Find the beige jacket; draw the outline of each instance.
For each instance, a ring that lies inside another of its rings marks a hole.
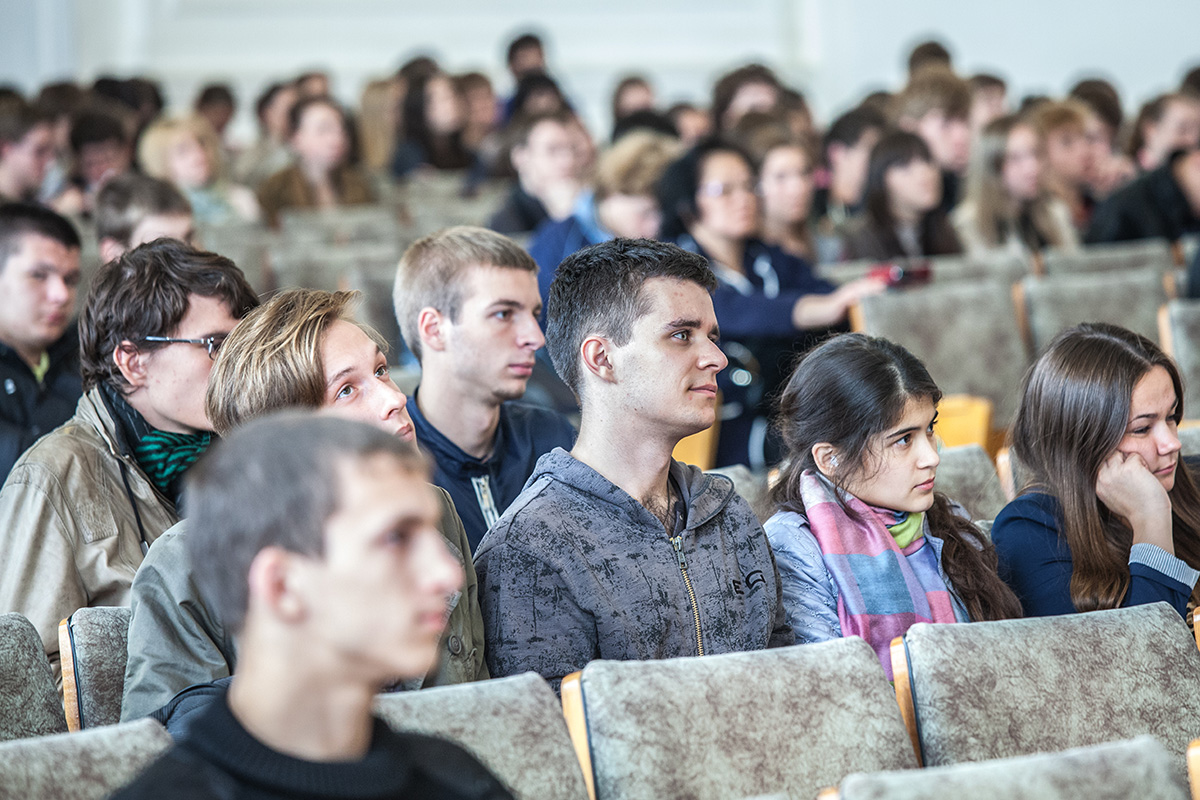
[[[0,491],[0,612],[18,612],[26,616],[38,630],[61,686],[57,624],[80,607],[129,605],[130,584],[149,544],[178,521],[175,506],[149,480],[136,463],[97,387],[83,394],[74,417],[34,444],[17,462]]]

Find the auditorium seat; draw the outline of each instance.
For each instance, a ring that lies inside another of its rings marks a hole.
[[[1006,504],[1006,498],[993,462],[984,448],[977,445],[944,448],[940,454],[941,460],[936,473],[936,489],[962,505],[970,514],[973,520],[992,520]]]
[[[930,283],[965,281],[994,280],[1009,283],[1015,282],[1031,272],[1031,263],[1009,252],[981,257],[973,256],[938,256],[913,260],[899,259],[892,262],[904,268],[910,263],[929,267]],[[822,264],[817,267],[817,274],[832,282],[840,285],[866,276],[881,263],[878,259],[862,259],[853,261]]]
[[[0,797],[27,800],[102,800],[134,779],[172,744],[171,737],[159,723],[148,718],[129,723],[102,727],[76,733],[67,733],[9,742],[0,744]]]
[[[584,800],[588,794],[557,699],[547,683],[533,672],[521,675],[468,684],[381,695],[376,699],[375,712],[395,730],[438,736],[455,742],[472,753],[507,785],[518,800]]]
[[[1160,743],[1150,736],[1141,736],[1136,739],[1056,752],[914,770],[851,775],[843,781],[836,796],[844,800],[937,800],[968,797],[974,800],[1053,800],[1184,800],[1189,796],[1180,783],[1170,756]]]
[[[336,245],[292,241],[274,240],[270,250],[270,259],[276,286],[280,288],[302,287],[332,291],[347,288],[349,275],[355,271],[370,275],[394,275],[402,250],[393,242],[365,242]]]
[[[41,638],[32,624],[19,613],[0,614],[0,742],[16,739],[65,732],[67,728],[50,665]]]
[[[131,615],[129,607],[89,607],[77,610],[59,625],[59,641],[62,657],[64,700],[68,726],[71,731],[119,723],[128,649],[128,631]]]
[[[1163,348],[1174,360],[1178,366],[1185,390],[1184,405],[1185,417],[1192,419],[1200,419],[1200,300],[1175,300],[1169,301],[1160,308],[1158,318],[1159,341]]]
[[[1011,423],[1017,404],[1019,387],[1028,359],[1012,305],[1010,284],[1001,281],[989,280],[945,283],[888,292],[863,299],[853,316],[856,329],[897,342],[907,348],[924,363],[944,393],[976,395],[988,398],[993,404],[993,425],[1003,429]]]
[[[1046,251],[1043,257],[1043,267],[1046,275],[1057,275],[1107,271],[1129,272],[1151,267],[1161,274],[1175,268],[1176,262],[1170,243],[1162,238],[1129,242],[1091,245],[1075,250],[1054,249]]]
[[[590,757],[597,800],[647,800],[668,797],[714,800],[778,794],[789,797],[814,797],[821,788],[835,786],[849,772],[916,767],[914,753],[886,678],[871,647],[857,637],[787,648],[692,658],[634,662],[594,661],[581,670],[577,692],[564,680],[564,714],[585,721],[586,744],[577,741],[576,749]],[[567,707],[573,702],[582,705],[582,713]]]
[[[329,245],[361,244],[366,242],[397,244],[402,227],[396,211],[393,207],[382,204],[367,204],[332,207],[324,209],[290,208],[281,210],[279,214],[281,236],[290,241],[314,242]]]
[[[898,698],[910,711],[926,766],[937,766],[1061,750],[1151,734],[1170,752],[1174,772],[1181,780],[1185,774],[1185,753],[1189,743],[1200,735],[1200,656],[1191,632],[1177,612],[1164,602],[1127,608],[1061,616],[956,625],[916,624],[893,642],[892,653]],[[906,683],[912,694],[904,698]]]
[[[1158,309],[1167,299],[1163,281],[1164,273],[1152,267],[1129,271],[1113,271],[1028,277],[1018,284],[1014,293],[1019,315],[1026,329],[1029,345],[1033,354],[1039,354],[1059,332],[1083,322],[1103,322],[1121,326],[1146,336],[1154,341],[1158,340]]]

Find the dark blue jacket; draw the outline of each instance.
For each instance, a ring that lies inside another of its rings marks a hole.
[[[475,550],[489,527],[495,523],[521,491],[540,457],[557,447],[571,449],[577,433],[566,418],[550,410],[513,402],[502,404],[493,453],[488,459],[481,460],[468,455],[430,424],[421,413],[417,403],[418,389],[408,406],[419,444],[435,459],[433,482],[449,493],[462,520],[471,549]]]
[[[832,293],[836,287],[831,283],[816,276],[807,261],[757,240],[747,241],[742,273],[737,273],[713,261],[690,235],[685,234],[676,242],[681,248],[705,256],[719,281],[713,296],[714,307],[723,339],[799,337],[799,333],[792,324],[792,310],[798,300],[805,295]]]
[[[1053,496],[1041,493],[1026,493],[1011,501],[995,519],[991,533],[999,559],[1000,574],[1020,599],[1026,616],[1044,616],[1075,613],[1076,609],[1070,597],[1070,584],[1073,568],[1072,557],[1065,539],[1059,533],[1062,524],[1060,503]],[[1185,563],[1154,545],[1134,544],[1129,557],[1130,585],[1122,603],[1123,607],[1166,601],[1184,616],[1189,597],[1200,575]]]

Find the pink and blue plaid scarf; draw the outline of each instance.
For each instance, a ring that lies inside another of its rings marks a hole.
[[[916,622],[950,623],[957,621],[953,601],[930,550],[917,555],[927,543],[923,535],[902,550],[884,525],[895,523],[895,512],[870,507],[856,497],[846,494],[847,506],[859,516],[855,520],[838,502],[833,485],[809,469],[801,477],[801,496],[811,530],[823,554],[824,563],[838,590],[837,612],[843,636],[860,636],[874,649],[889,680],[893,679],[889,649],[892,638],[903,635]]]

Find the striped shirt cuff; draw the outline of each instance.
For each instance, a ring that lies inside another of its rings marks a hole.
[[[1168,553],[1156,545],[1148,543],[1137,543],[1132,546],[1129,560],[1130,564],[1138,563],[1163,574],[1193,589],[1200,578],[1200,572],[1192,569],[1182,560]]]

